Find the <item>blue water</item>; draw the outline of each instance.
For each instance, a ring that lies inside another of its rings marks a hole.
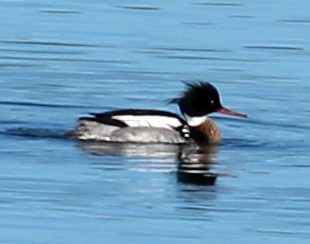
[[[0,139],[1,143],[0,198],[0,243],[86,243],[90,241],[97,243],[202,243],[211,242],[258,243],[308,243],[310,236],[310,184],[308,175],[310,148],[308,137],[310,126],[309,94],[310,28],[310,1],[219,1],[84,1],[25,1],[0,1],[1,12],[0,35]],[[224,140],[220,146],[206,149],[202,152],[188,152],[176,146],[150,146],[83,143],[65,138],[63,134],[74,128],[77,118],[88,113],[120,108],[156,108],[178,113],[178,108],[165,102],[183,90],[182,81],[209,80],[219,89],[225,106],[250,115],[248,120],[224,118],[217,115],[213,117],[222,129]],[[199,174],[188,174],[192,166]]]

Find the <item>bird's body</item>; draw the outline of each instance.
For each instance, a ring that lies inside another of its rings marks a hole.
[[[242,117],[246,117],[246,115],[230,111],[221,105],[219,95],[215,87],[208,83],[201,83],[187,84],[188,88],[179,98],[172,99],[170,103],[177,103],[184,118],[184,119],[178,115],[170,112],[159,110],[134,109],[118,110],[109,112],[92,114],[92,117],[83,117],[79,119],[79,123],[77,127],[74,131],[70,132],[70,136],[82,140],[91,140],[112,142],[149,143],[170,143],[174,144],[195,143],[199,145],[204,144],[213,144],[221,142],[221,134],[219,129],[215,122],[206,115],[213,112],[219,112],[230,115]]]
[[[154,110],[131,109],[129,110],[120,110],[92,115],[95,117],[83,117],[79,119],[79,127],[73,132],[75,137],[84,140],[97,140],[115,142],[130,142],[153,143],[161,142],[162,143],[186,143],[186,123],[182,118],[175,114],[166,111]]]

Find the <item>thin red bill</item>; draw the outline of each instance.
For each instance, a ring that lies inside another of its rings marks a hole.
[[[232,111],[226,108],[222,107],[221,108],[216,111],[216,112],[221,113],[227,115],[239,117],[245,118],[249,117],[245,114],[244,114]]]

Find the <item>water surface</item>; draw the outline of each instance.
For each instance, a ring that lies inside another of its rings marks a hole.
[[[155,1],[66,1],[59,3],[32,0],[28,1],[0,1],[2,20],[0,24],[0,108],[2,116],[0,122],[1,159],[0,184],[0,241],[6,243],[84,243],[88,241],[118,243],[171,242],[192,243],[219,242],[247,242],[306,243],[309,239],[310,188],[308,176],[309,158],[309,83],[309,1],[277,1],[181,1],[177,2]],[[248,121],[213,116],[223,131],[224,139],[221,145],[198,152],[176,146],[158,145],[115,145],[77,142],[63,137],[64,133],[74,128],[77,118],[88,113],[120,108],[157,108],[179,113],[176,107],[164,102],[180,93],[184,87],[181,81],[208,80],[220,89],[224,106],[249,114]]]

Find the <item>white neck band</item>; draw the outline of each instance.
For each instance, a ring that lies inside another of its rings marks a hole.
[[[189,116],[186,114],[184,114],[185,119],[189,126],[195,127],[200,125],[204,123],[208,118],[207,115],[197,117],[193,117]]]

